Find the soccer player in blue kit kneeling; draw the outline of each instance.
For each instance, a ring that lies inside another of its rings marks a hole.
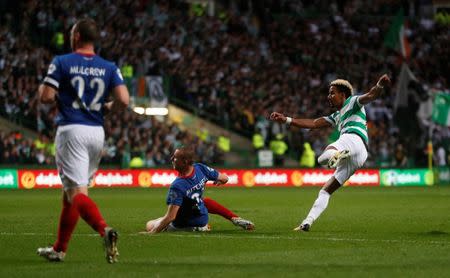
[[[184,147],[176,149],[172,157],[173,168],[179,172],[179,176],[174,181],[171,185],[166,200],[168,207],[167,213],[162,217],[147,222],[146,229],[148,233],[157,233],[163,231],[209,231],[210,227],[208,224],[208,212],[218,214],[228,219],[235,225],[247,230],[254,230],[254,225],[251,221],[241,218],[216,202],[209,198],[203,198],[203,193],[205,189],[205,185],[207,181],[212,181],[217,185],[221,185],[228,182],[228,177],[212,168],[200,163],[194,163],[193,159],[194,155],[193,150]]]

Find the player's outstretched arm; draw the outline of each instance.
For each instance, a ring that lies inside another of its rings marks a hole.
[[[391,81],[387,74],[383,74],[379,79],[376,85],[370,89],[370,91],[360,96],[358,100],[360,104],[364,105],[369,103],[375,100],[380,97],[383,91],[385,86],[389,86],[391,82]]]
[[[147,231],[150,233],[158,233],[164,230],[171,222],[175,220],[177,214],[180,207],[181,206],[173,205],[169,205],[166,213],[163,217],[158,219],[153,226],[154,227],[148,227],[151,228]]]
[[[330,127],[331,125],[330,123],[326,121],[323,117],[315,119],[303,119],[293,118],[287,117],[281,113],[277,112],[272,112],[269,119],[276,122],[289,124],[300,128],[316,129],[321,128]]]
[[[216,181],[214,181],[214,184],[217,185],[222,185],[227,183],[229,179],[227,175],[220,173],[219,174],[219,175]]]

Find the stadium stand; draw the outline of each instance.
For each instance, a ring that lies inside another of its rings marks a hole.
[[[4,4],[7,12],[0,15],[0,115],[10,121],[33,129],[51,142],[55,129],[54,119],[57,111],[54,107],[38,105],[35,97],[37,88],[52,57],[70,50],[68,31],[77,17],[93,16],[102,28],[102,40],[97,51],[104,57],[114,61],[131,75],[131,79],[147,75],[162,75],[168,82],[171,103],[192,111],[199,116],[250,138],[257,127],[267,142],[281,132],[287,135],[290,152],[299,158],[304,142],[310,142],[315,152],[319,153],[334,135],[329,131],[314,131],[288,132],[285,126],[269,123],[266,118],[270,110],[282,110],[292,116],[315,117],[331,113],[326,98],[328,82],[340,76],[351,81],[357,93],[362,93],[380,73],[389,72],[397,84],[401,65],[397,53],[383,45],[384,38],[396,13],[403,5],[380,0],[367,5],[360,1],[292,1],[235,1],[236,5],[222,3],[215,17],[190,9],[185,1],[78,1],[70,0],[63,3],[56,1],[30,1]],[[197,153],[208,164],[223,164],[223,154],[213,142],[205,142],[174,124],[129,112],[115,116],[105,122],[107,141],[104,158],[106,163],[119,164],[128,158],[126,153],[140,156],[149,167],[167,164],[173,148],[181,144],[196,144]],[[371,143],[369,159],[365,166],[397,167],[425,165],[426,161],[425,151],[429,124],[413,116],[408,124],[414,124],[413,128],[406,126],[395,106],[395,91],[387,91],[385,97],[367,108]],[[449,51],[448,46],[449,38],[448,29],[421,16],[421,3],[407,5],[406,14],[410,24],[407,31],[412,50],[410,67],[419,80],[416,97],[409,100],[413,113],[435,90],[450,91],[447,73]],[[1,134],[1,163],[19,162],[53,164],[51,150],[39,150],[31,139],[12,132]],[[431,132],[434,143],[442,145],[449,154],[449,128],[435,127]],[[135,84],[130,82],[131,90],[136,90]]]

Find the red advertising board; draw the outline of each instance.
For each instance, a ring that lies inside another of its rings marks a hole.
[[[298,186],[321,186],[330,179],[334,172],[334,170],[319,169],[300,169],[296,170],[292,169],[252,169],[248,170],[219,170],[229,176],[230,180],[226,186],[244,186],[248,187],[259,186]],[[344,186],[379,186],[380,181],[379,170],[364,169],[356,171],[356,172]]]
[[[371,169],[361,169],[363,170],[358,170],[350,177],[349,181],[344,184],[344,186],[379,186],[380,184],[380,172],[379,170]]]
[[[230,169],[218,169],[229,177],[229,181],[225,186],[233,187],[238,186],[252,187],[255,186],[270,186],[274,187],[287,186],[322,186],[332,175],[334,170],[316,169],[250,169],[246,170]],[[96,187],[165,187],[170,185],[177,175],[176,171],[163,169],[161,170],[143,169],[145,170],[99,170],[95,175],[93,182],[91,186]],[[19,188],[31,189],[34,188],[62,188],[61,180],[56,170],[18,170]],[[364,169],[356,172],[344,186],[379,186],[380,182],[379,170]],[[209,187],[213,184],[208,183]]]
[[[44,188],[53,188],[51,187],[59,188],[62,186],[60,178],[56,170],[18,170],[18,174],[19,188],[25,189]]]
[[[177,176],[175,171],[171,170],[98,170],[95,175],[91,185],[93,187],[157,187],[168,186]],[[19,184],[19,188],[31,189],[34,188],[61,188],[62,184],[61,180],[56,170],[18,170]]]

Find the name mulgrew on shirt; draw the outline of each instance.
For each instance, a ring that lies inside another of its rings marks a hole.
[[[105,76],[106,70],[107,69],[102,68],[77,66],[73,66],[71,67],[70,68],[70,74],[79,74],[83,75],[94,76],[98,77],[101,76]]]

